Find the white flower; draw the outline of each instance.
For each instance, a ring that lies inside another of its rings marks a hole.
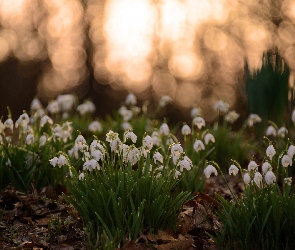
[[[75,144],[77,148],[81,151],[87,150],[87,144],[85,139],[82,135],[78,135],[75,141]]]
[[[52,114],[57,114],[60,110],[58,102],[55,100],[53,100],[49,102],[47,107],[46,109]]]
[[[88,127],[88,129],[89,131],[94,133],[97,132],[102,132],[103,129],[101,123],[98,121],[94,121],[90,123]]]
[[[96,161],[103,160],[104,156],[100,150],[92,150],[91,153],[91,155]]]
[[[24,112],[18,119],[15,123],[15,125],[16,129],[19,125],[23,127],[29,126],[28,125],[30,121],[30,119],[27,113]]]
[[[209,165],[204,169],[204,173],[207,179],[208,178],[212,175],[210,174],[213,174],[214,173],[216,177],[218,175],[217,171],[215,167],[211,165]]]
[[[269,162],[267,161],[265,161],[262,165],[262,171],[263,173],[267,173],[268,171],[272,171],[272,168]]]
[[[292,166],[292,158],[288,155],[284,155],[281,160],[282,166],[285,167]]]
[[[191,128],[187,125],[186,124],[184,125],[183,126],[181,130],[181,131],[183,135],[187,135],[191,134]]]
[[[159,106],[162,108],[166,106],[168,104],[172,102],[172,98],[170,96],[166,95],[162,96],[159,100]]]
[[[115,140],[118,140],[119,138],[119,134],[111,130],[106,134],[106,140],[107,142],[111,142]]]
[[[179,156],[183,153],[183,149],[180,144],[173,144],[171,147],[171,154],[174,156],[181,157]]]
[[[133,143],[136,143],[137,139],[137,136],[131,131],[126,131],[124,134],[124,138],[123,142],[126,142],[127,139],[131,139]]]
[[[132,147],[131,145],[127,153],[127,161],[131,163],[132,165],[136,164],[140,157],[140,152],[136,147],[132,145]]]
[[[247,123],[249,127],[251,127],[256,123],[258,123],[262,121],[262,119],[256,114],[250,114],[248,118],[248,119]]]
[[[284,183],[287,185],[291,185],[292,183],[292,177],[286,177],[288,178],[284,178]]]
[[[137,101],[137,100],[136,96],[132,93],[129,93],[126,98],[125,101],[126,105],[132,105],[132,106],[136,105]]]
[[[276,153],[276,151],[273,145],[269,145],[267,149],[266,150],[266,154],[270,159],[271,161],[272,159],[272,158]]]
[[[292,159],[295,153],[295,146],[294,145],[290,145],[288,149],[287,155],[288,154]]]
[[[27,145],[31,145],[34,141],[34,135],[32,134],[28,134],[26,137],[25,142]]]
[[[254,181],[256,185],[260,188],[262,183],[262,175],[258,172],[257,171],[254,175]]]
[[[277,131],[279,137],[284,138],[287,133],[288,135],[288,130],[284,127],[282,127],[278,129],[278,133]]]
[[[85,178],[85,174],[83,172],[79,174],[78,178],[79,180],[83,180]]]
[[[41,147],[45,145],[47,141],[47,136],[46,135],[42,135],[39,139],[39,147]]]
[[[41,128],[47,123],[52,125],[53,123],[53,121],[49,116],[45,115],[41,118],[40,122],[40,126]]]
[[[3,126],[4,124],[4,127],[10,129],[12,131],[14,126],[13,122],[11,118],[9,118],[4,122]]]
[[[178,179],[179,176],[181,176],[181,172],[177,170],[176,169],[174,176],[175,179]]]
[[[152,149],[153,145],[153,138],[148,135],[144,138],[143,139],[143,146],[142,144],[143,150],[150,152],[149,151]]]
[[[79,150],[77,146],[75,145],[69,150],[68,151],[68,155],[71,157],[75,157],[73,158],[78,159],[79,157],[79,153],[78,155],[79,151]]]
[[[275,137],[277,134],[277,132],[274,126],[270,125],[270,127],[269,125],[266,131],[266,136],[271,136],[271,135]]]
[[[38,98],[34,98],[31,103],[30,108],[31,111],[36,111],[43,108],[41,103],[39,99]]]
[[[201,115],[201,109],[197,107],[193,107],[190,112],[191,117],[193,118]]]
[[[166,145],[169,146],[174,143],[175,143],[175,142],[172,137],[168,138],[166,141]]]
[[[231,124],[235,122],[240,116],[236,111],[230,111],[230,112],[226,114],[224,118],[226,122],[231,123]]]
[[[215,143],[215,139],[213,135],[211,133],[207,133],[204,138],[204,141],[207,146],[211,140],[212,143]]]
[[[294,124],[295,122],[295,108],[292,112],[291,119]]]
[[[161,141],[160,134],[156,131],[154,131],[151,136],[153,140],[153,144],[157,146],[160,146],[161,145]]]
[[[122,125],[121,126],[122,130],[127,131],[125,130],[129,130],[132,131],[133,129],[132,125],[128,122],[124,122],[120,124]]]
[[[250,161],[248,165],[248,171],[257,171],[258,170],[258,166],[256,162],[254,161]]]
[[[182,172],[184,168],[188,170],[191,170],[192,166],[192,161],[186,156],[184,156],[183,159],[179,160],[178,163],[178,164],[180,168],[180,172]]]
[[[229,175],[233,174],[234,176],[238,174],[237,173],[239,172],[239,170],[235,165],[231,165],[229,169]]]
[[[60,167],[64,166],[62,165],[67,165],[68,163],[68,162],[65,156],[61,154],[58,158],[57,165]]]
[[[205,126],[205,121],[202,117],[198,116],[199,117],[195,117],[193,120],[193,124],[197,126],[198,128],[199,129],[200,129]]]
[[[202,141],[200,140],[196,140],[193,146],[194,150],[197,152],[202,151],[200,150],[205,150],[205,147]]]
[[[265,175],[265,181],[267,185],[274,184],[276,182],[276,178],[275,174],[271,171],[268,171]]]
[[[54,167],[57,165],[58,159],[59,158],[56,157],[52,158],[50,161],[49,159],[50,164]]]
[[[245,173],[243,179],[245,184],[249,184],[251,182],[251,178],[249,174],[247,173]]]
[[[214,110],[216,111],[224,114],[228,112],[229,106],[230,105],[226,102],[222,100],[220,100],[216,102],[214,106]]]
[[[163,158],[162,154],[161,154],[157,151],[156,151],[153,156],[154,161],[155,165],[157,161],[158,161],[163,164]]]
[[[67,94],[63,95],[58,95],[57,99],[56,99],[59,105],[61,111],[68,111],[72,110],[76,102],[76,97],[74,95],[70,94]]]
[[[95,169],[96,169],[100,170],[100,166],[96,160],[95,159],[91,159],[86,161],[85,162],[83,165],[83,170],[86,170],[91,171]]]
[[[114,152],[118,152],[118,151],[122,144],[121,140],[119,138],[117,139],[116,139],[110,142],[111,151]]]
[[[83,104],[78,105],[77,110],[80,114],[81,115],[83,115],[89,113],[94,113],[96,109],[96,108],[93,102],[89,100],[85,100]]]
[[[160,127],[159,129],[159,133],[163,135],[167,135],[166,136],[168,135],[170,131],[168,126],[167,123],[163,123]]]
[[[133,117],[133,113],[132,111],[127,109],[125,106],[121,106],[118,111],[118,112],[122,117],[124,121],[128,121]]]

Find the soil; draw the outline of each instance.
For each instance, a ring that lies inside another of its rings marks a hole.
[[[8,188],[0,192],[0,249],[26,249],[41,250],[45,249],[60,250],[81,250],[86,249],[85,237],[81,219],[73,207],[66,202],[61,195],[57,195],[52,187],[46,187],[39,194],[35,191],[29,194],[25,194],[16,190],[9,186]],[[214,235],[214,231],[219,229],[220,223],[215,213],[218,203],[214,198],[214,194],[218,193],[227,199],[231,199],[231,194],[222,177],[218,176],[207,179],[202,193],[196,193],[195,198],[184,205],[183,210],[179,216],[179,228],[176,233],[168,230],[164,231],[160,231],[156,234],[146,233],[142,233],[136,241],[126,241],[120,249],[157,249],[161,250],[176,249],[195,249],[199,250],[203,249],[214,250],[218,249],[216,245],[207,233]],[[227,176],[228,183],[235,195],[240,195],[244,189],[241,180]]]

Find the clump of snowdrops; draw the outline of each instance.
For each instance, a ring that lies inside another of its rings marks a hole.
[[[116,247],[122,244],[125,239],[136,240],[141,232],[145,230],[155,232],[160,229],[175,228],[177,219],[183,205],[191,196],[190,192],[179,191],[177,187],[182,172],[189,168],[190,161],[183,151],[180,144],[174,143],[169,145],[165,154],[161,154],[154,144],[152,136],[145,134],[140,147],[136,147],[137,137],[131,130],[126,130],[121,140],[119,134],[110,130],[106,135],[106,142],[101,142],[96,136],[89,146],[83,136],[79,135],[76,139],[75,146],[79,149],[83,162],[82,168],[78,171],[69,164],[68,155],[60,151],[57,156],[50,161],[54,165],[60,158],[65,159],[63,168],[69,169],[70,173],[66,182],[70,196],[64,196],[77,210],[83,221],[89,249]]]
[[[292,184],[292,176],[289,175],[289,169],[292,165],[292,160],[295,153],[295,146],[289,144],[279,155],[274,145],[269,140],[269,144],[265,152],[265,156],[260,166],[253,160],[250,161],[247,169],[243,169],[238,162],[233,160],[233,164],[229,167],[229,174],[236,175],[240,173],[244,179],[245,189],[242,196],[239,200],[232,192],[233,200],[229,201],[217,195],[220,204],[217,214],[222,224],[220,230],[212,237],[221,249],[291,249],[293,246],[293,240],[295,236],[295,214],[294,210],[295,204],[295,198],[294,187]],[[204,172],[207,178],[212,174],[218,175],[218,171],[223,175],[217,163],[210,161]]]

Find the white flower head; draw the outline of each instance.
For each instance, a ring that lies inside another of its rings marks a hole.
[[[83,172],[79,174],[78,179],[80,180],[84,180],[85,176],[85,174]]]
[[[87,144],[85,139],[82,135],[78,135],[75,141],[75,144],[80,151],[84,151],[88,149]]]
[[[132,111],[127,109],[125,106],[121,106],[118,111],[118,113],[122,116],[123,120],[124,121],[128,121],[133,117],[133,113]]]
[[[39,139],[39,147],[41,147],[45,145],[47,141],[47,136],[46,135],[42,135]]]
[[[9,118],[4,122],[3,126],[4,124],[4,127],[10,129],[12,131],[14,126],[13,121],[11,118]]]
[[[161,138],[159,132],[155,131],[154,130],[151,136],[153,140],[153,144],[157,146],[160,146],[161,144]]]
[[[32,101],[30,106],[30,110],[32,111],[36,111],[40,109],[43,109],[42,105],[39,99],[35,97]]]
[[[254,174],[254,181],[256,185],[260,188],[262,184],[262,178],[263,180],[261,173],[257,172]]]
[[[163,123],[160,127],[159,129],[159,133],[163,135],[167,135],[165,136],[169,135],[170,130],[169,129],[169,125],[168,127],[167,123]]]
[[[292,159],[295,153],[295,146],[294,145],[290,145],[288,149],[287,153]]]
[[[248,123],[248,127],[251,127],[256,123],[262,122],[262,119],[256,114],[250,114],[248,118],[247,125]]]
[[[214,110],[222,114],[224,114],[228,112],[229,108],[229,104],[226,102],[222,100],[220,100],[216,102],[214,106]]]
[[[132,139],[130,140],[134,143],[136,143],[137,139],[137,136],[131,131],[126,131],[124,134],[124,138],[123,142],[126,142],[127,139]]]
[[[106,140],[107,142],[111,142],[115,140],[118,140],[119,138],[119,134],[111,130],[106,134]]]
[[[49,112],[52,114],[56,114],[59,113],[60,109],[59,107],[59,103],[55,100],[53,100],[49,102],[47,108],[46,108],[48,111]]]
[[[218,173],[216,169],[213,165],[209,165],[204,169],[204,173],[206,177],[207,178],[208,178],[214,173],[216,177],[218,174]]]
[[[34,143],[34,135],[33,134],[29,134],[26,136],[25,143],[28,145],[30,145]]]
[[[155,163],[156,165],[157,161],[163,164],[163,158],[162,154],[161,154],[157,151],[156,151],[153,156],[154,163]]]
[[[40,122],[40,126],[41,128],[47,123],[51,125],[53,124],[53,121],[49,116],[45,115],[41,118]]]
[[[284,138],[285,138],[286,134],[288,134],[288,130],[284,127],[280,127],[282,128],[279,128],[277,133],[279,137]]]
[[[286,168],[286,167],[291,166],[292,166],[292,158],[288,155],[284,155],[281,159],[282,166]]]
[[[75,144],[69,151],[68,149],[68,154],[70,157],[74,157],[76,159],[80,158],[79,157],[79,150],[77,146]]]
[[[64,165],[67,165],[68,163],[67,158],[63,155],[61,154],[58,158],[57,164],[60,168]]]
[[[248,171],[252,171],[256,172],[258,170],[258,166],[256,162],[252,160],[252,161],[249,162],[248,167]]]
[[[181,131],[183,135],[187,135],[191,134],[191,128],[187,125],[186,124],[184,125],[183,126],[181,130]]]
[[[100,166],[96,160],[94,159],[89,159],[91,160],[86,160],[83,165],[83,170],[86,170],[91,171],[96,169],[100,170]]]
[[[266,136],[274,136],[274,138],[277,134],[277,132],[274,126],[270,125],[269,127],[268,125],[266,132]]]
[[[183,153],[183,149],[180,144],[173,144],[171,147],[171,155],[174,156],[181,157],[179,156]]]
[[[233,174],[235,177],[239,171],[238,167],[236,165],[232,164],[229,168],[229,175]]]
[[[131,105],[133,106],[137,104],[137,100],[136,96],[132,93],[129,93],[126,98],[125,101],[126,105]]]
[[[284,178],[284,183],[287,185],[291,185],[292,183],[292,177],[286,177],[288,178]]]
[[[199,128],[197,129],[202,129],[200,128],[205,127],[205,121],[202,117],[198,116],[193,119],[193,124]]]
[[[15,123],[15,127],[17,128],[18,126],[25,127],[29,125],[30,119],[27,113],[25,111],[18,119]]]
[[[60,110],[64,112],[66,112],[72,110],[74,108],[76,101],[76,97],[74,95],[70,94],[66,94],[62,95],[58,95],[57,99],[56,99],[59,105]]]
[[[193,147],[196,152],[198,152],[202,150],[206,150],[205,149],[204,143],[200,140],[197,139],[194,144]]]
[[[243,179],[245,184],[249,184],[251,182],[251,178],[249,174],[247,173],[245,173]]]
[[[176,179],[180,178],[178,177],[181,176],[181,172],[177,170],[176,169],[174,176],[175,180]]]
[[[233,124],[240,116],[241,115],[236,112],[236,111],[231,111],[227,113],[224,118],[226,122],[231,123],[229,124]]]
[[[133,127],[129,122],[125,121],[127,122],[122,122],[121,125],[121,129],[125,131],[128,130],[132,131],[133,129]]]
[[[204,138],[204,141],[207,146],[210,142],[215,143],[215,139],[213,135],[211,133],[207,133]]]
[[[173,100],[170,96],[166,95],[162,96],[159,100],[159,107],[163,108],[164,107],[168,104],[172,102]]]
[[[131,146],[130,146],[127,152],[127,162],[129,162],[133,165],[136,164],[140,157],[140,151],[133,145]]]
[[[153,138],[150,136],[148,135],[144,137],[143,140],[143,145],[142,145],[144,149],[150,151],[153,147]]]
[[[268,171],[272,171],[272,168],[269,162],[267,161],[265,161],[262,165],[262,171],[263,173],[267,173]]]
[[[202,113],[200,108],[198,107],[193,107],[190,112],[191,117],[193,118],[201,115],[201,113]]]
[[[49,159],[50,164],[54,167],[57,165],[58,159],[59,158],[56,157],[52,158],[50,161]]]
[[[268,171],[265,175],[265,183],[268,185],[274,184],[276,182],[276,178],[275,174],[271,171]]]
[[[192,166],[192,162],[189,158],[188,156],[184,156],[181,160],[178,161],[178,165],[180,168],[180,172],[184,171],[183,170],[183,169],[190,170],[191,170]]]
[[[276,151],[273,145],[269,145],[267,149],[266,150],[266,155],[270,158],[268,159],[272,160],[272,158],[276,153]]]
[[[102,132],[103,129],[101,123],[98,121],[94,121],[90,123],[88,127],[88,129],[89,131],[94,133],[99,132],[99,133]]]

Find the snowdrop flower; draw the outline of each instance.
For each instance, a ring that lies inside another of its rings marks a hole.
[[[83,104],[78,105],[77,110],[80,114],[81,115],[83,115],[89,113],[94,113],[96,109],[96,108],[93,102],[89,100],[85,100]]]
[[[27,145],[31,145],[34,141],[34,135],[32,134],[28,134],[26,137],[25,142]]]
[[[267,149],[266,150],[266,155],[270,158],[268,159],[272,160],[272,158],[276,153],[276,151],[273,145],[269,145]]]
[[[62,128],[59,124],[55,124],[52,131],[53,141],[61,140],[62,138]]]
[[[285,138],[285,135],[288,134],[288,130],[284,127],[280,127],[282,128],[279,128],[277,133],[279,137],[284,138]]]
[[[187,135],[191,134],[191,128],[187,125],[186,124],[184,125],[183,126],[181,130],[181,131],[183,135]]]
[[[58,158],[57,164],[60,168],[64,165],[67,165],[68,163],[68,162],[65,156],[61,154]]]
[[[266,136],[274,136],[274,138],[277,134],[277,132],[274,126],[270,125],[270,127],[269,125],[266,131]]]
[[[138,115],[141,111],[140,107],[134,106],[131,107],[131,111],[132,111],[134,115]]]
[[[292,177],[286,177],[288,178],[284,178],[284,183],[287,185],[291,185],[292,183]]]
[[[57,165],[58,159],[59,158],[56,157],[52,158],[50,161],[49,159],[50,164],[54,167]]]
[[[257,171],[254,175],[254,181],[256,185],[260,188],[262,184],[262,175],[258,172]]]
[[[94,159],[97,161],[105,159],[104,158],[104,157],[103,153],[99,150],[92,150],[91,153],[91,155],[93,158]]]
[[[91,171],[95,169],[96,169],[100,170],[100,166],[96,160],[95,159],[91,159],[86,161],[85,162],[83,165],[83,170],[86,170]]]
[[[30,120],[30,119],[27,113],[24,112],[18,119],[15,123],[15,127],[18,128],[19,124],[21,127],[25,127],[29,124]]]
[[[281,160],[282,166],[286,168],[286,167],[291,166],[292,166],[292,158],[288,155],[284,155]]]
[[[136,143],[137,139],[137,137],[134,133],[130,131],[126,131],[124,134],[124,138],[123,142],[126,142],[127,139],[131,139],[133,143]]]
[[[39,99],[35,97],[32,101],[30,106],[30,110],[32,111],[36,111],[43,108],[41,103]]]
[[[121,124],[121,129],[125,131],[128,130],[132,131],[133,129],[132,125],[128,122],[124,122],[122,123]]]
[[[90,145],[90,150],[92,151],[97,150],[101,151],[101,152],[103,155],[104,157],[105,153],[105,149],[102,144],[98,141],[97,140],[93,140],[91,144]]]
[[[287,153],[292,159],[295,153],[295,146],[294,145],[290,145],[288,149]]]
[[[57,99],[56,99],[58,103],[61,110],[62,111],[68,111],[72,110],[76,102],[76,97],[74,95],[70,94],[66,94],[64,95],[58,95]]]
[[[204,138],[204,141],[207,146],[211,140],[212,143],[215,143],[215,139],[213,135],[211,133],[207,133]]]
[[[111,142],[115,140],[118,140],[119,138],[119,134],[111,130],[106,134],[106,140],[107,142]]]
[[[220,100],[216,102],[214,106],[214,110],[223,114],[227,113],[229,108],[229,104],[226,102],[222,100]]]
[[[74,157],[76,159],[80,158],[79,157],[79,150],[77,146],[75,144],[69,151],[68,149],[68,154],[70,157]]]
[[[124,121],[128,121],[133,117],[133,113],[132,111],[127,109],[125,106],[121,106],[118,111],[119,115],[120,114]]]
[[[254,161],[250,161],[248,165],[248,171],[257,171],[258,170],[258,166],[256,162]]]
[[[263,173],[267,173],[268,171],[272,171],[272,168],[269,162],[267,161],[265,161],[262,165],[262,171]]]
[[[47,141],[47,136],[46,135],[42,135],[39,139],[39,147],[41,147],[45,145]]]
[[[271,171],[268,171],[265,175],[265,181],[267,185],[274,184],[276,182],[276,178],[275,174]]]
[[[251,178],[249,174],[247,173],[245,173],[243,179],[245,184],[249,184],[251,182]]]
[[[168,104],[172,102],[172,98],[170,96],[166,95],[162,96],[159,100],[159,106],[162,108],[166,106]]]
[[[179,158],[183,152],[183,149],[180,144],[173,144],[171,147],[171,151],[172,159],[174,164],[177,164],[177,162]]]
[[[205,150],[205,147],[202,141],[200,140],[196,140],[193,146],[194,150],[197,152],[202,151],[200,150]]]
[[[120,138],[116,139],[110,142],[111,151],[114,152],[116,152],[117,153],[122,145],[122,143],[120,139],[118,139]]]
[[[84,180],[85,176],[85,174],[83,172],[79,174],[78,179],[80,180]]]
[[[57,114],[60,110],[58,102],[55,100],[53,100],[49,102],[47,108],[46,108],[48,111],[49,112],[52,114]]]
[[[160,127],[159,129],[159,133],[163,135],[167,135],[166,136],[168,135],[170,131],[168,126],[167,123],[163,123]]]
[[[86,145],[87,147],[87,144],[85,139],[81,134],[79,135],[78,135],[75,141],[75,144],[77,148],[81,151],[87,150]]]
[[[131,146],[130,147],[127,154],[127,162],[129,162],[133,165],[136,164],[140,157],[140,153],[138,149],[133,145]]]
[[[47,123],[51,125],[53,124],[53,121],[49,116],[45,115],[41,118],[40,122],[40,126],[41,128]]]
[[[224,118],[226,122],[231,123],[229,124],[233,124],[240,116],[236,111],[230,111],[230,112],[226,114]]]
[[[292,112],[291,119],[294,124],[295,122],[295,108]]]
[[[202,117],[198,116],[199,117],[195,117],[193,120],[193,124],[197,126],[198,128],[199,129],[200,129],[205,126],[205,121]]]
[[[154,161],[155,165],[157,161],[163,164],[163,158],[162,154],[161,154],[157,151],[156,151],[153,156]]]
[[[182,159],[178,161],[178,165],[180,168],[180,172],[182,172],[184,168],[187,170],[191,170],[192,166],[192,161],[186,156],[184,156],[183,159]]]
[[[166,145],[169,146],[174,143],[175,143],[175,142],[172,137],[168,138],[166,141]],[[177,142],[177,141],[176,140],[176,142]]]
[[[143,140],[143,144],[142,146],[144,150],[150,151],[152,149],[153,145],[153,138],[148,135],[144,137]]]
[[[103,129],[101,123],[98,121],[94,121],[90,123],[88,127],[88,130],[91,132],[95,133],[96,132],[100,132],[98,133],[102,132]]]
[[[178,177],[181,176],[181,172],[177,170],[176,169],[174,176],[175,180],[176,179],[180,178]]]
[[[4,122],[3,126],[4,124],[4,127],[10,129],[12,131],[14,126],[13,122],[11,118],[9,118]]]
[[[210,174],[213,174],[214,173],[216,177],[218,174],[216,169],[213,165],[209,165],[204,169],[204,173],[207,179],[208,178],[212,175]]]
[[[126,105],[132,105],[132,106],[136,105],[137,101],[137,100],[136,96],[132,93],[129,93],[126,98],[125,101]]]
[[[160,135],[157,131],[153,131],[152,135],[151,136],[153,140],[153,144],[157,146],[160,146],[161,144],[161,140]]]
[[[235,165],[231,165],[229,169],[229,175],[233,174],[235,177],[239,171],[239,170]]]
[[[193,118],[201,115],[201,109],[197,107],[193,107],[190,112],[191,117]]]
[[[262,119],[256,114],[250,114],[248,118],[248,119],[247,123],[249,127],[251,127],[256,123],[258,123],[262,121]]]

